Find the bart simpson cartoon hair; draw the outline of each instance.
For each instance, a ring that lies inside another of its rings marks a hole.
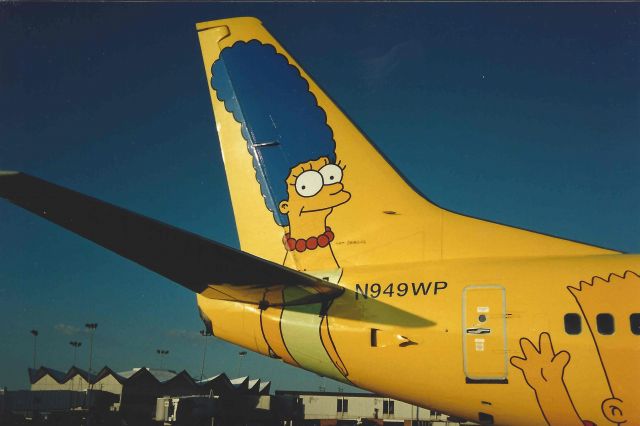
[[[286,179],[292,168],[301,163],[327,156],[331,163],[335,163],[335,143],[332,130],[328,125],[326,113],[318,106],[316,98],[309,90],[309,86],[296,67],[288,63],[286,57],[276,52],[273,46],[253,40],[247,42],[240,41],[222,50],[219,58],[212,66],[211,86],[216,92],[218,98],[241,126],[243,136],[247,143],[247,148],[253,159],[253,164],[267,208],[273,213],[276,223],[282,226],[288,225],[288,217],[279,212],[278,204],[288,198]]]
[[[611,274],[606,278],[596,276],[592,278],[591,282],[582,281],[576,286],[567,287],[578,303],[592,335],[603,367],[612,396],[619,396],[623,393],[629,395],[628,391],[619,387],[623,377],[634,376],[633,380],[626,380],[630,383],[640,383],[640,370],[634,367],[629,367],[632,360],[624,358],[620,347],[635,347],[637,337],[632,334],[629,321],[631,314],[638,312],[638,300],[640,300],[640,276],[632,271],[626,271],[623,275]],[[603,334],[597,328],[597,317],[601,314],[608,314],[612,315],[616,324],[614,333],[609,335]],[[601,344],[607,340],[615,339],[616,344]]]

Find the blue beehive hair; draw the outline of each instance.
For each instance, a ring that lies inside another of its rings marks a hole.
[[[247,143],[247,148],[252,157],[257,180],[267,207],[273,214],[276,222],[282,226],[288,225],[288,217],[279,212],[278,203],[288,199],[286,179],[294,166],[326,156],[331,163],[335,163],[335,143],[332,130],[327,123],[326,113],[318,105],[316,98],[309,90],[309,85],[297,69],[287,61],[286,57],[276,52],[273,46],[252,40],[248,42],[238,42],[223,49],[218,60],[213,63],[211,85],[227,110],[241,126],[242,135]]]

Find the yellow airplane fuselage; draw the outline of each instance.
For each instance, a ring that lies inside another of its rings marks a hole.
[[[423,406],[477,421],[480,413],[490,415],[497,424],[545,424],[543,412],[520,370],[508,361],[512,356],[522,357],[521,339],[528,338],[537,346],[542,332],[550,335],[555,353],[566,351],[572,356],[564,371],[564,386],[553,390],[555,399],[560,406],[568,395],[581,419],[607,425],[601,408],[602,402],[612,397],[609,382],[618,395],[625,395],[627,399],[637,399],[638,370],[632,365],[640,359],[640,348],[629,324],[630,310],[616,298],[606,299],[606,288],[596,311],[587,312],[579,334],[567,334],[564,323],[565,314],[582,314],[581,307],[567,288],[599,276],[608,281],[612,272],[622,277],[640,261],[637,255],[603,255],[599,256],[522,259],[471,259],[369,267],[365,266],[344,268],[341,284],[352,290],[333,301],[327,313],[330,334],[347,374],[345,380],[358,387]],[[199,305],[211,322],[215,336],[269,356],[269,337],[264,334],[265,313],[271,309],[279,310],[273,320],[277,322],[283,317],[281,309],[267,308],[265,312],[255,306],[199,297]],[[595,324],[597,314],[612,313],[616,329],[612,335],[600,335],[593,326],[598,346],[585,321]],[[282,358],[289,363],[322,374],[314,363]],[[638,282],[630,282],[629,296],[637,303]],[[390,311],[389,306],[427,321],[419,324],[416,318]],[[612,377],[617,365],[624,365],[628,373]],[[488,334],[475,334],[466,332],[480,327],[491,330]],[[298,324],[314,324],[314,318],[307,318]],[[565,424],[571,424],[573,413],[568,411]],[[615,354],[602,361],[599,353]],[[317,329],[303,331],[317,335]],[[563,411],[572,407],[558,406]]]

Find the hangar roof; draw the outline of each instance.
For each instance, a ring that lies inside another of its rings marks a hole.
[[[260,395],[268,395],[270,388],[271,382],[258,379],[251,379],[247,376],[231,379],[224,373],[221,373],[203,380],[196,380],[184,370],[178,373],[172,370],[153,369],[144,367],[135,368],[117,373],[107,366],[103,367],[96,375],[74,366],[66,372],[56,370],[43,366],[37,369],[28,369],[30,383],[34,384],[47,375],[51,377],[59,384],[63,384],[79,375],[93,385],[108,376],[112,376],[121,384],[143,381],[143,383],[151,381],[163,386],[171,386],[180,380],[194,387],[195,390],[212,390],[219,392],[232,391],[242,393],[249,392]]]

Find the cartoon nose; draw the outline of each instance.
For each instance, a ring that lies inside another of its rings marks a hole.
[[[336,183],[328,185],[327,184],[327,188],[331,191],[330,194],[330,195],[334,195],[339,193],[339,192],[343,191],[344,187],[342,183]]]

